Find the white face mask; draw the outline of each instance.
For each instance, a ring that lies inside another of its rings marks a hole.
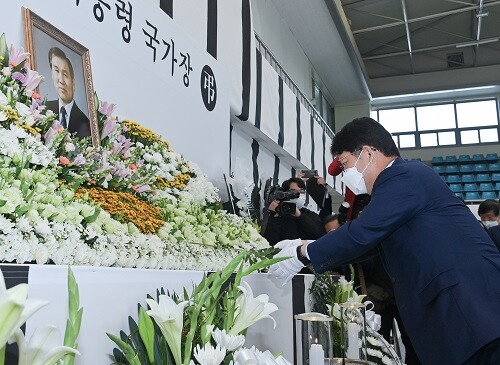
[[[354,166],[345,170],[341,179],[341,180],[355,195],[368,194],[367,189],[363,174],[367,167],[372,163],[373,157],[361,173],[357,170],[356,166],[363,152],[362,150],[358,157]]]
[[[298,198],[292,199],[290,201],[296,204],[297,209],[299,209],[299,210],[305,206],[305,203],[306,199],[305,194],[300,194],[300,196]]]
[[[499,224],[498,221],[494,220],[496,221],[491,221],[487,220],[489,221],[482,221],[483,225],[487,228],[489,228],[497,226]]]

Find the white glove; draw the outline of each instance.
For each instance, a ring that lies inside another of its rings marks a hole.
[[[295,247],[303,244],[301,239],[287,239],[279,242],[273,247],[277,248],[282,249],[290,247]]]
[[[273,258],[284,257],[290,257],[290,258],[271,265],[269,269],[269,273],[275,277],[283,280],[283,285],[290,281],[305,265],[297,258],[297,252],[296,254],[297,247],[301,244],[292,244],[290,243],[277,254]],[[299,240],[293,240],[296,241],[301,241]]]

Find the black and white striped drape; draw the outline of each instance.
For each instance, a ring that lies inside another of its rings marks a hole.
[[[154,0],[159,2],[160,9],[168,15],[203,48],[226,67],[230,80],[230,111],[231,119],[250,123],[259,131],[249,137],[255,138],[261,131],[267,138],[254,142],[272,150],[278,145],[283,149],[286,154],[297,162],[297,166],[283,166],[282,156],[275,156],[272,175],[276,180],[285,170],[287,175],[295,174],[295,170],[304,166],[317,170],[320,175],[326,176],[327,167],[331,160],[329,153],[330,138],[295,95],[265,58],[256,50],[250,0]],[[256,146],[250,142],[249,151],[248,159],[252,160]],[[231,154],[235,150],[231,142]]]

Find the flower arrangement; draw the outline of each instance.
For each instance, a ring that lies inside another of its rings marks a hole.
[[[96,97],[99,132],[101,144],[93,147],[89,137],[82,139],[73,137],[64,129],[54,113],[47,111],[41,97],[35,90],[42,77],[28,67],[28,54],[21,48],[7,47],[4,34],[0,41],[0,261],[21,263],[26,262],[148,268],[218,270],[243,250],[268,247],[267,243],[247,220],[220,210],[218,192],[196,165],[172,150],[168,142],[152,131],[133,121],[121,121],[112,114],[115,106]]]
[[[58,345],[60,336],[57,328],[53,326],[48,326],[36,329],[28,342],[26,340],[20,327],[37,311],[48,303],[41,300],[27,299],[28,289],[28,284],[19,284],[7,290],[2,272],[0,269],[0,321],[1,325],[0,330],[0,365],[4,365],[7,343],[16,343],[18,351],[18,365],[34,364],[47,365],[73,365],[75,355],[79,355],[76,342],[80,329],[83,311],[79,306],[79,298],[78,287],[71,269],[68,267],[69,315],[66,326],[63,346]]]
[[[248,284],[242,281],[243,276],[262,269],[282,259],[266,259],[272,249],[256,252],[240,253],[222,270],[204,277],[199,284],[195,285],[190,296],[184,288],[183,294],[165,293],[162,289],[157,292],[156,299],[150,297],[146,300],[148,308],[139,305],[138,322],[129,316],[130,335],[120,332],[120,337],[108,334],[118,347],[113,352],[116,363],[136,365],[162,364],[193,365],[243,364],[245,360],[254,359],[257,364],[290,364],[281,357],[277,359],[267,351],[263,353],[253,347],[249,349],[244,347],[246,329],[257,321],[266,318],[274,320],[270,315],[278,309],[276,305],[269,302],[268,296],[264,294],[254,297],[252,290]],[[234,281],[229,280],[235,271]]]
[[[322,274],[315,273],[315,279],[310,289],[314,300],[313,309],[317,312],[327,314],[333,318],[335,327],[333,340],[334,344],[334,355],[337,357],[343,357],[342,353],[340,333],[340,323],[341,317],[339,304],[349,302],[362,303],[366,295],[358,295],[354,289],[354,280],[347,281],[344,276],[332,275],[328,273]],[[377,321],[371,321],[367,319],[368,324],[366,328],[367,352],[367,357],[370,364],[385,365],[402,365],[401,361],[393,349],[377,331],[381,328],[377,326]],[[351,266],[351,277],[354,278],[354,272]]]

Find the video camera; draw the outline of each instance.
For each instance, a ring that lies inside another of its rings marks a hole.
[[[287,200],[298,198],[301,194],[297,191],[292,190],[288,191],[284,191],[278,184],[274,186],[270,186],[266,194],[266,208],[275,200],[281,201],[275,210],[275,212],[281,215],[294,215],[296,210],[296,204]]]

